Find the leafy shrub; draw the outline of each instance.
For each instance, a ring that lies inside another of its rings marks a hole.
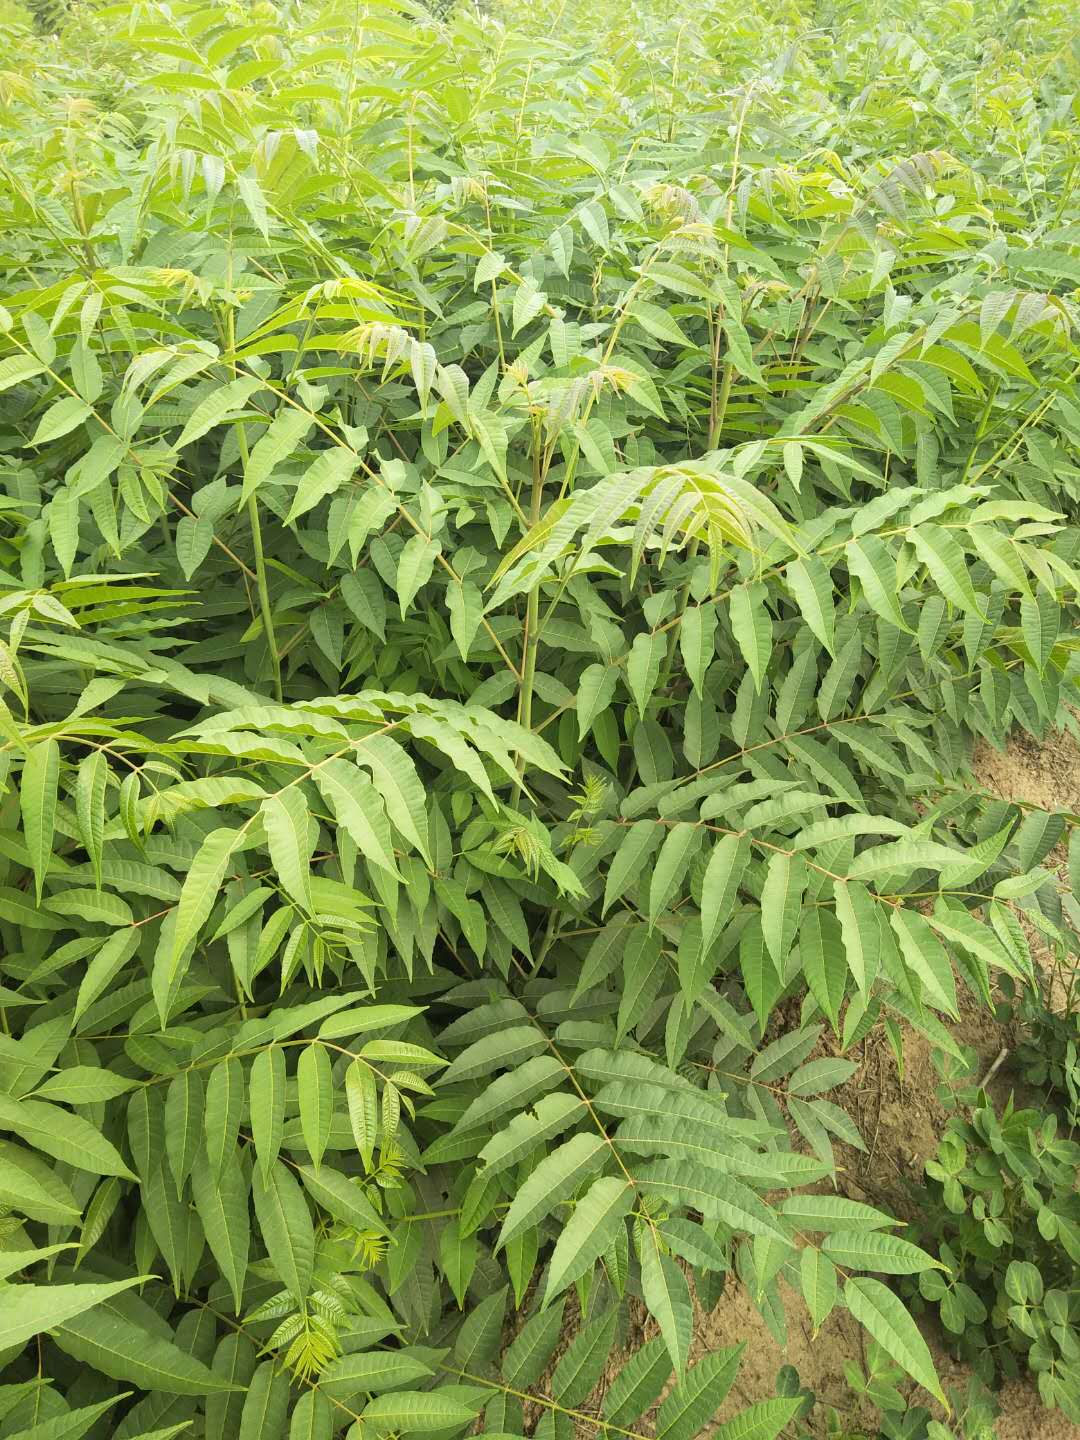
[[[966,1387],[950,1392],[952,1411],[947,1422],[934,1418],[925,1406],[912,1402],[902,1391],[903,1373],[874,1341],[867,1346],[866,1369],[851,1361],[844,1367],[852,1401],[872,1407],[876,1419],[870,1426],[852,1423],[836,1408],[827,1409],[824,1418],[824,1433],[832,1440],[993,1440],[995,1418],[999,1410],[992,1396],[975,1378],[970,1379]]]
[[[951,1054],[958,982],[989,1002],[992,975],[1034,981],[1023,918],[1068,949],[1077,938],[1038,836],[968,793],[970,740],[1075,723],[1077,410],[1071,51],[1043,35],[1020,55],[1000,14],[949,7],[914,35],[853,15],[825,40],[795,10],[658,16],[645,54],[617,6],[587,22],[540,10],[548,43],[466,10],[445,25],[415,7],[260,4],[81,9],[56,41],[13,37],[6,105],[0,189],[8,280],[1,339],[3,796],[0,829],[0,1206],[4,1212],[0,1425],[136,1437],[460,1433],[467,1427],[562,1440],[577,1426],[687,1440],[709,1424],[736,1378],[741,1345],[691,1359],[693,1297],[711,1307],[734,1272],[783,1338],[782,1278],[801,1291],[816,1328],[842,1304],[907,1374],[942,1399],[927,1346],[888,1278],[935,1268],[880,1211],[836,1193],[834,1143],[864,1144],[842,1101],[860,1039],[913,1026]],[[803,1409],[800,1395],[776,1395],[717,1433],[773,1437]],[[599,1401],[591,1399],[634,1297],[653,1323]]]
[[[1011,1099],[999,1116],[984,1094],[968,1119],[951,1118],[935,1159],[925,1166],[931,1184],[919,1197],[920,1220],[914,1234],[937,1253],[947,1269],[919,1276],[918,1293],[936,1306],[946,1334],[988,1383],[1021,1373],[1025,1366],[1035,1374],[1043,1401],[1080,1421],[1080,1319],[1075,1282],[1080,1260],[1080,1198],[1076,1191],[1080,1146],[1073,1140],[1079,1073],[1075,1016],[1070,1037],[1062,1034],[1066,1022],[1046,1012],[1035,1032],[1045,1047],[1037,1063],[1038,1074],[1060,1078],[1061,1093],[1049,1095],[1045,1109],[1015,1109]],[[1066,1133],[1060,1134],[1055,1098],[1066,1102]]]

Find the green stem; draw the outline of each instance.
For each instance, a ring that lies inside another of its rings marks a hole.
[[[264,633],[272,664],[276,699],[280,703],[283,699],[280,657],[277,646],[262,543],[261,526],[256,497],[252,495],[248,501],[248,512],[254,552],[257,588]]]
[[[524,631],[521,676],[519,692],[517,721],[523,726],[532,729],[532,708],[539,625],[539,585],[534,585],[528,596]],[[542,508],[544,473],[539,423],[534,420],[532,455],[533,472],[530,511],[530,528],[538,523]],[[522,757],[518,756],[520,769],[523,764]]]

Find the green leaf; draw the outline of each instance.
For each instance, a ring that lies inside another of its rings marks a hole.
[[[802,1395],[787,1399],[773,1399],[757,1402],[718,1428],[713,1433],[714,1440],[774,1440],[799,1412],[804,1403]]]
[[[652,869],[649,892],[648,914],[650,922],[654,923],[676,894],[700,846],[704,832],[697,825],[681,823],[674,826],[668,831]]]
[[[252,1062],[249,1087],[249,1107],[252,1136],[263,1179],[267,1180],[281,1148],[286,1100],[286,1066],[284,1054],[280,1047],[272,1046],[257,1055]]]
[[[56,819],[58,787],[60,768],[60,751],[56,740],[50,738],[36,744],[28,752],[24,763],[20,787],[20,800],[26,844],[34,874],[37,902],[41,903],[44,882],[51,860]]]
[[[334,1105],[332,1066],[326,1047],[318,1043],[309,1045],[302,1050],[297,1065],[297,1095],[304,1141],[318,1171],[330,1139]]]
[[[962,609],[983,615],[979,597],[975,591],[968,573],[966,559],[959,543],[949,531],[940,526],[925,524],[911,531],[911,539],[919,558],[926,566],[945,598]]]
[[[296,1169],[305,1188],[317,1205],[344,1224],[356,1230],[368,1230],[384,1235],[389,1233],[385,1222],[367,1199],[358,1182],[327,1166],[315,1169],[299,1164]]]
[[[718,616],[715,606],[690,606],[684,611],[679,630],[680,650],[689,676],[696,692],[703,695],[705,675],[715,654],[714,639]]]
[[[606,1175],[593,1183],[576,1205],[556,1243],[547,1273],[547,1286],[543,1293],[545,1307],[564,1289],[588,1272],[613,1240],[616,1232],[634,1206],[634,1189],[627,1179]]]
[[[345,1089],[350,1121],[357,1147],[366,1169],[370,1169],[378,1134],[379,1122],[378,1097],[375,1074],[370,1064],[358,1057],[350,1063],[345,1076]]]
[[[290,1397],[289,1377],[273,1360],[266,1360],[256,1368],[245,1397],[237,1440],[267,1440],[271,1437],[283,1436]]]
[[[98,1306],[110,1297],[141,1283],[139,1276],[108,1283],[32,1285],[28,1284],[6,1284],[3,1289],[3,1310],[0,1316],[0,1350],[19,1349],[34,1336],[45,1330],[51,1330]]]
[[[125,1396],[111,1397],[97,1404],[69,1411],[40,1421],[30,1428],[9,1432],[10,1440],[80,1440],[102,1415]]]
[[[65,1322],[56,1329],[56,1342],[68,1355],[110,1378],[135,1384],[141,1389],[173,1395],[203,1396],[231,1391],[237,1387],[211,1370],[172,1338],[167,1326],[148,1327],[145,1320],[153,1318],[153,1311],[146,1317],[140,1311],[120,1309],[108,1301],[105,1306]]]
[[[803,919],[800,936],[800,951],[803,969],[812,994],[837,1033],[840,1009],[846,992],[848,969],[847,954],[842,942],[840,927],[832,914],[817,907],[807,909]]]
[[[791,856],[778,852],[771,855],[761,897],[762,931],[766,945],[778,969],[782,975],[799,925],[802,900],[807,881],[806,865],[800,856]]]
[[[686,1368],[693,1331],[693,1310],[686,1278],[676,1262],[660,1250],[658,1234],[653,1226],[646,1226],[641,1237],[640,1254],[642,1294],[649,1312],[658,1325],[668,1350],[676,1376],[682,1376]]]
[[[898,1298],[880,1281],[863,1277],[851,1277],[844,1283],[843,1300],[849,1311],[883,1347],[888,1355],[918,1383],[944,1404],[945,1398],[927,1345],[911,1317]]]
[[[236,1152],[226,1158],[216,1173],[202,1155],[196,1155],[192,1171],[192,1196],[210,1249],[231,1290],[235,1314],[240,1315],[250,1246],[249,1186]]]
[[[288,895],[310,913],[313,908],[311,885],[310,860],[314,848],[307,804],[301,790],[293,785],[263,801],[261,808],[272,862]]]
[[[427,536],[416,534],[406,541],[399,558],[395,586],[399,599],[400,613],[403,618],[421,588],[430,580],[440,549],[439,544]]]
[[[501,1370],[504,1380],[514,1389],[523,1389],[532,1386],[544,1370],[561,1336],[565,1305],[560,1304],[538,1311],[525,1323],[503,1356]]]
[[[80,763],[76,787],[76,801],[77,821],[82,842],[92,864],[97,888],[101,889],[102,862],[105,828],[105,802],[108,768],[104,753],[96,751]]]
[[[362,1420],[378,1428],[403,1433],[426,1432],[460,1428],[473,1422],[480,1405],[467,1404],[436,1389],[428,1392],[404,1390],[377,1396],[368,1402],[362,1413]]]
[[[65,396],[54,403],[41,418],[29,443],[33,446],[40,446],[51,442],[67,434],[90,417],[93,413],[92,407],[81,398],[74,396]]]
[[[836,1267],[828,1256],[814,1246],[806,1246],[800,1255],[800,1283],[803,1296],[810,1314],[815,1334],[832,1311],[836,1303],[838,1292]]]
[[[733,911],[739,887],[746,870],[750,854],[750,840],[743,835],[725,835],[718,841],[711,854],[702,885],[702,948],[707,952]]]
[[[399,745],[387,736],[377,734],[366,737],[356,748],[356,763],[371,770],[372,780],[385,805],[390,821],[409,842],[415,846],[426,860],[430,861],[427,840],[427,819],[425,793],[414,765]]]
[[[338,822],[348,834],[365,860],[381,867],[396,877],[398,873],[389,828],[383,803],[371,782],[357,770],[356,766],[343,759],[331,759],[316,770],[314,777],[321,793],[331,807]]]
[[[320,1390],[307,1390],[300,1396],[293,1408],[289,1431],[289,1440],[332,1440],[334,1412],[329,1401]]]
[[[918,1247],[895,1236],[876,1232],[847,1230],[830,1233],[823,1242],[823,1250],[837,1263],[848,1268],[869,1270],[891,1274],[914,1274],[934,1267],[945,1268]]]
[[[205,1087],[203,1073],[199,1070],[192,1068],[183,1071],[172,1080],[166,1093],[165,1114],[165,1142],[170,1171],[178,1190],[182,1189],[198,1154],[203,1150],[205,1119]]]
[[[667,1395],[657,1413],[655,1429],[657,1440],[692,1440],[706,1428],[729,1392],[739,1369],[745,1347],[745,1342],[733,1347],[721,1348],[706,1354]]]
[[[300,1304],[306,1301],[314,1269],[315,1241],[311,1218],[303,1193],[289,1169],[277,1160],[265,1181],[258,1167],[253,1175],[253,1198],[260,1232],[271,1262],[282,1283]]]
[[[928,1002],[955,1018],[959,1018],[952,966],[944,949],[934,934],[929,922],[919,913],[910,909],[898,907],[890,911],[890,923],[899,940],[901,952],[906,964],[916,977]]]
[[[534,1226],[564,1200],[573,1195],[586,1177],[594,1172],[597,1157],[607,1148],[604,1139],[592,1132],[575,1135],[541,1160],[515,1195],[504,1219],[496,1248],[500,1249],[519,1233]]]
[[[183,885],[176,913],[168,976],[171,985],[177,977],[184,957],[208,919],[227,874],[231,856],[241,839],[240,831],[224,827],[212,831],[206,836],[193,860]],[[159,1013],[164,1022],[166,1012],[159,1004]]]
[[[808,555],[789,563],[784,573],[786,583],[808,626],[829,653],[835,656],[835,613],[833,603],[833,588],[830,575],[823,562],[816,556]]]
[[[640,878],[648,860],[665,839],[663,828],[652,821],[642,820],[632,825],[621,841],[615,856],[610,865],[606,882],[602,909],[604,913]]]
[[[583,1326],[559,1359],[550,1382],[551,1393],[560,1404],[571,1408],[580,1405],[593,1391],[603,1375],[615,1336],[619,1312],[612,1307],[599,1317]]]
[[[218,425],[242,412],[252,396],[263,387],[261,380],[253,376],[242,376],[213,389],[193,410],[176,442],[176,448],[181,449],[200,438]]]
[[[206,1155],[211,1173],[215,1175],[219,1173],[235,1150],[245,1103],[245,1085],[243,1068],[238,1058],[230,1057],[217,1064],[211,1069],[207,1085],[204,1115]]]
[[[730,594],[730,617],[732,632],[754,680],[755,689],[760,692],[772,652],[772,620],[766,605],[767,588],[762,584],[756,583],[737,585]]]
[[[611,1383],[603,1400],[603,1415],[612,1426],[628,1427],[655,1403],[672,1372],[672,1363],[665,1341],[659,1334],[638,1348]]]
[[[88,1121],[55,1105],[35,1100],[16,1100],[0,1092],[0,1127],[11,1131],[35,1148],[53,1156],[67,1164],[97,1175],[113,1175],[129,1179],[135,1178],[114,1146]]]
[[[834,886],[835,914],[840,923],[843,945],[848,967],[861,994],[865,997],[877,973],[880,942],[880,932],[874,900],[865,887],[857,882],[835,881]]]
[[[293,453],[310,431],[313,421],[311,416],[302,410],[289,405],[284,405],[252,448],[244,468],[244,478],[239,504],[241,509],[248,500]]]

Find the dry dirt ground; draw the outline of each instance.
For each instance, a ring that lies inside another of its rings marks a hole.
[[[865,1155],[849,1148],[842,1156],[841,1189],[850,1196],[904,1214],[907,1181],[918,1181],[944,1127],[948,1114],[936,1096],[941,1079],[928,1042],[912,1031],[905,1036],[905,1066],[901,1077],[885,1039],[878,1034],[864,1043],[861,1065],[840,1102],[858,1122],[868,1148]],[[747,1404],[773,1395],[777,1370],[786,1363],[795,1367],[803,1384],[814,1390],[821,1401],[838,1407],[854,1434],[870,1417],[858,1410],[844,1379],[844,1365],[863,1360],[866,1336],[847,1313],[836,1309],[815,1337],[799,1296],[787,1294],[788,1344],[780,1348],[742,1285],[732,1276],[714,1312],[697,1316],[692,1360],[714,1349],[747,1342],[741,1369],[732,1393],[717,1418],[722,1421]],[[1040,746],[1019,737],[1000,753],[980,743],[972,763],[976,784],[1000,798],[1080,813],[1080,746],[1070,735],[1054,736]],[[997,1396],[1002,1411],[996,1423],[996,1440],[1080,1440],[1080,1429],[1057,1412],[1045,1411],[1033,1386],[1014,1381]],[[969,996],[952,1031],[959,1042],[979,1053],[979,1075],[985,1074],[999,1053],[1004,1036],[992,1017]],[[937,1333],[928,1325],[926,1334],[946,1390],[964,1388],[969,1373],[947,1354]],[[1002,1067],[989,1087],[995,1099],[1004,1102],[1012,1085],[1006,1067]],[[823,1424],[824,1410],[816,1407],[817,1425]],[[643,1336],[633,1336],[632,1350]],[[649,1322],[644,1335],[654,1333]]]

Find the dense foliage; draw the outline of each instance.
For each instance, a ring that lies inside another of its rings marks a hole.
[[[844,1194],[834,1146],[864,1146],[843,1095],[872,1030],[901,1050],[911,1026],[949,1055],[962,992],[989,1007],[999,975],[1028,989],[1041,962],[1075,956],[1080,914],[1052,855],[1073,818],[985,795],[967,770],[972,740],[1075,725],[1080,469],[1077,60],[1068,8],[918,7],[711,6],[457,9],[447,20],[403,0],[312,3],[73,5],[57,37],[5,20],[0,155],[0,674],[5,790],[0,800],[0,1435],[232,1437],[595,1433],[693,1440],[734,1384],[742,1347],[691,1355],[694,1312],[740,1281],[782,1339],[786,1279],[817,1326],[845,1306],[897,1369],[942,1400],[930,1352],[891,1277],[954,1275],[882,1212]],[[722,1440],[769,1440],[805,1412],[804,1396],[780,1391],[720,1427]],[[1076,1407],[1076,1355],[1051,1352],[1046,1401]],[[1068,1330],[1080,1307],[1076,1286],[1053,1302]]]
[[[946,1273],[925,1271],[917,1280],[918,1293],[937,1307],[943,1327],[987,1382],[1021,1373],[1024,1363],[1036,1374],[1044,1400],[1080,1420],[1077,1363],[1080,1358],[1078,1316],[1071,1295],[1080,1266],[1080,1197],[1076,1193],[1080,1148],[1073,1138],[1080,1118],[1080,1071],[1074,996],[1065,995],[1063,1009],[1051,1008],[1035,990],[1020,996],[1022,1080],[1039,1087],[1022,1108],[1011,1095],[1000,1116],[983,1092],[974,1095],[970,1118],[952,1117],[935,1158],[927,1164],[928,1187],[919,1194],[919,1236],[947,1265]],[[1074,833],[1073,856],[1080,861],[1080,831]]]

